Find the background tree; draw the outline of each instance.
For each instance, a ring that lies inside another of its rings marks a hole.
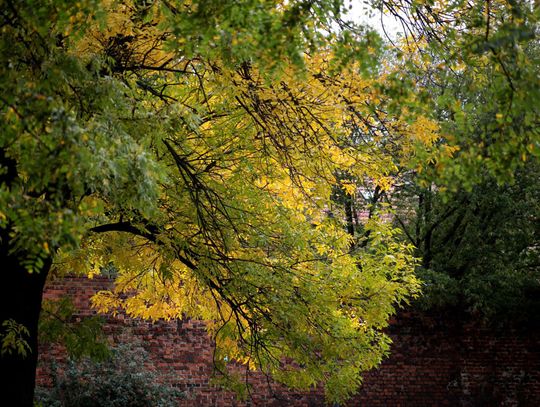
[[[515,183],[500,185],[493,179],[487,179],[469,191],[462,189],[454,193],[437,191],[433,188],[424,188],[412,183],[405,183],[388,198],[396,212],[395,220],[403,229],[408,239],[417,249],[417,255],[423,259],[418,274],[424,283],[424,295],[419,304],[422,308],[435,309],[448,308],[470,312],[474,317],[489,323],[498,325],[511,323],[517,326],[526,326],[537,323],[539,258],[538,251],[538,167],[530,163],[515,174]]]
[[[478,2],[474,4],[459,2],[403,2],[385,2],[386,7],[402,22],[407,36],[398,46],[404,59],[402,69],[415,80],[417,92],[424,94],[425,107],[432,106],[433,116],[441,126],[440,153],[423,153],[417,157],[431,160],[431,164],[409,167],[392,192],[383,197],[396,209],[396,219],[422,259],[419,274],[426,284],[423,306],[446,305],[458,306],[494,323],[509,322],[536,323],[538,280],[538,185],[539,111],[533,100],[539,98],[535,77],[538,67],[538,10],[529,2]]]

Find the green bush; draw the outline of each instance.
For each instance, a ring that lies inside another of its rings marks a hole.
[[[63,372],[53,366],[53,388],[36,388],[36,405],[46,407],[152,407],[157,406],[164,407],[177,405],[177,399],[183,396],[182,392],[168,385],[159,383],[156,372],[145,370],[147,354],[142,348],[135,348],[131,345],[121,345],[111,350],[111,356],[104,361],[94,361],[88,358],[76,360],[69,360]]]

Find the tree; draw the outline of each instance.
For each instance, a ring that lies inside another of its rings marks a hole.
[[[389,340],[381,331],[396,306],[418,292],[411,247],[400,243],[389,224],[374,216],[368,225],[369,241],[353,252],[339,213],[330,218],[325,212],[337,174],[344,171],[360,179],[368,178],[385,187],[388,159],[377,153],[378,139],[350,144],[348,123],[356,116],[371,124],[379,120],[366,101],[378,99],[379,87],[364,75],[376,72],[377,37],[366,31],[358,38],[347,32],[333,33],[329,24],[342,12],[340,2],[185,2],[76,2],[6,2],[2,10],[1,63],[0,208],[0,253],[3,269],[0,297],[0,319],[3,323],[0,375],[4,399],[21,406],[31,406],[37,353],[37,328],[43,286],[48,274],[75,271],[91,275],[110,263],[120,271],[115,290],[95,297],[96,308],[112,311],[122,306],[128,314],[154,319],[192,317],[205,319],[216,342],[216,366],[233,359],[268,373],[290,385],[304,388],[325,381],[329,400],[342,400],[359,386],[360,372],[375,366],[388,351]],[[410,126],[396,117],[402,128]]]
[[[403,21],[408,34],[402,45],[402,69],[415,78],[417,92],[424,94],[427,103],[441,127],[440,152],[420,155],[431,160],[430,165],[409,166],[391,194],[382,197],[396,209],[396,219],[422,259],[419,275],[426,283],[425,296],[422,301],[426,306],[458,305],[493,323],[508,322],[534,322],[538,304],[536,300],[538,289],[538,196],[536,192],[538,180],[539,111],[533,100],[538,99],[537,73],[539,62],[537,31],[539,10],[527,2],[480,2],[466,6],[461,2],[415,2],[402,1],[385,3],[390,10]]]
[[[464,187],[469,190],[477,183],[481,183],[487,173],[500,183],[510,182],[517,169],[527,160],[538,160],[540,140],[538,127],[540,112],[535,101],[540,97],[536,84],[539,59],[537,34],[540,9],[528,1],[484,1],[471,4],[464,1],[419,1],[399,0],[380,3],[381,7],[395,16],[402,22],[406,35],[402,49],[398,51],[404,62],[402,71],[416,78],[416,91],[422,93],[423,108],[436,113],[436,120],[441,124],[441,153],[434,159],[438,185],[455,190]],[[448,146],[453,150],[448,155]]]
[[[470,192],[462,188],[456,192],[442,192],[433,187],[426,188],[411,182],[403,183],[392,195],[384,197],[396,210],[395,220],[404,229],[404,235],[416,248],[416,255],[423,259],[417,273],[424,284],[423,296],[417,305],[424,309],[448,309],[468,312],[477,319],[490,324],[507,326],[511,324],[524,327],[537,323],[538,301],[538,275],[539,271],[538,252],[538,164],[529,162],[515,174],[515,182],[499,185],[494,178],[487,178],[481,183],[477,183]]]

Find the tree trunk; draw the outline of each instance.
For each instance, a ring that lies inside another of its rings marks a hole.
[[[33,403],[38,351],[38,323],[41,306],[44,284],[52,263],[51,258],[46,259],[40,272],[28,273],[20,261],[25,258],[24,254],[10,253],[9,234],[8,229],[0,229],[0,258],[1,270],[0,299],[0,325],[7,320],[12,320],[25,326],[29,332],[29,337],[24,338],[28,344],[30,349],[25,357],[16,352],[0,354],[0,397],[2,401],[2,405],[18,407],[32,407]],[[0,327],[0,332],[5,333],[5,327]]]
[[[423,212],[424,218],[424,225],[425,229],[423,233],[424,233],[423,244],[423,252],[422,261],[423,267],[426,271],[431,268],[432,254],[432,237],[433,233],[432,224],[432,196],[431,185],[425,194],[424,203],[424,208]]]
[[[355,229],[353,219],[353,215],[352,200],[350,197],[346,196],[344,200],[344,207],[345,211],[347,228],[347,232],[352,236],[354,236]]]

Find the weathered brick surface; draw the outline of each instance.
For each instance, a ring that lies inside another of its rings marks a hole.
[[[389,333],[394,341],[391,356],[377,369],[367,373],[362,387],[349,406],[536,406],[540,405],[540,331],[530,329],[525,331],[507,330],[489,330],[458,318],[426,316],[403,312],[390,326]],[[212,372],[212,343],[207,336],[203,322],[191,320],[151,323],[119,315],[108,317],[104,329],[114,343],[131,342],[147,350],[151,357],[147,368],[159,371],[162,378],[185,392],[188,398],[179,402],[179,406],[324,406],[322,390],[318,388],[308,392],[294,392],[270,382],[261,373],[250,373],[248,379],[252,386],[252,393],[247,402],[239,402],[232,393],[221,390],[210,383]],[[94,314],[88,303],[94,292],[111,286],[107,278],[68,278],[48,283],[45,295],[49,299],[69,294],[79,310],[78,318]],[[62,348],[43,345],[41,351],[42,364],[38,372],[38,382],[43,384],[50,380],[46,371],[47,360],[66,360]]]

